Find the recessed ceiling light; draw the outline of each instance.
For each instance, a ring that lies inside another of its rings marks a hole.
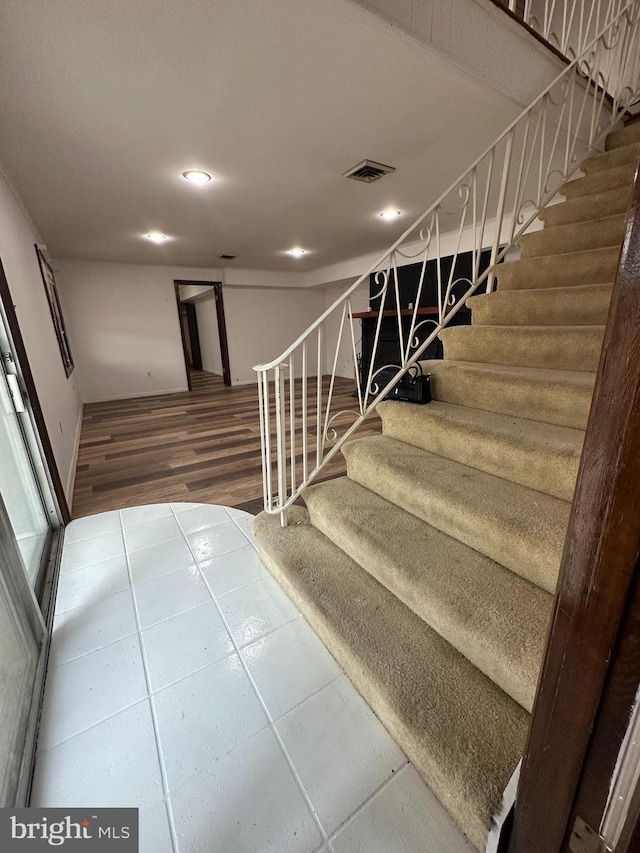
[[[155,231],[146,235],[147,239],[157,244],[160,244],[164,242],[168,239],[167,235]]]
[[[394,209],[386,209],[379,214],[382,219],[388,220],[392,220],[396,218],[401,215],[401,211]]]
[[[297,247],[290,250],[288,250],[288,255],[289,254],[294,257],[298,258],[306,254],[306,250],[305,250],[301,248]]]
[[[183,178],[195,185],[201,186],[208,183],[212,180],[212,176],[204,171],[198,170],[189,170],[182,173]]]

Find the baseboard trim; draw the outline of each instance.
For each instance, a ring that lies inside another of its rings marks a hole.
[[[121,400],[133,399],[137,398],[159,396],[177,393],[184,393],[188,392],[188,388],[185,386],[181,386],[181,387],[137,393],[107,397],[103,397],[85,401],[85,405],[89,405],[94,403],[113,402]]]

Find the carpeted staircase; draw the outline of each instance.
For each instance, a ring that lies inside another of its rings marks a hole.
[[[610,134],[604,151],[584,163],[585,176],[564,185],[565,201],[542,212],[544,229],[521,238],[521,259],[499,267],[497,292],[468,299],[474,323],[443,330],[444,360],[422,363],[432,377],[433,402],[426,406],[387,402],[378,406],[384,433],[344,445],[348,476],[308,487],[304,496],[307,508],[292,507],[287,528],[281,529],[278,516],[260,515],[253,525],[264,562],[299,607],[426,781],[476,847],[481,850],[505,788],[523,752],[547,630],[573,492],[640,141],[640,122]]]

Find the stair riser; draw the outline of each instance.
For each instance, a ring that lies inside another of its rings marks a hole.
[[[542,211],[538,217],[549,227],[594,220],[621,214],[626,214],[631,196],[631,187],[620,190],[614,190],[589,198],[581,198],[550,206]]]
[[[616,246],[620,248],[623,238],[626,218],[623,214],[610,218],[577,224],[544,229],[521,237],[518,242],[521,252],[521,257],[526,259]]]
[[[474,430],[454,421],[429,418],[429,410],[434,404],[423,408],[426,414],[406,410],[410,408],[404,404],[405,414],[401,416],[396,404],[385,403],[377,409],[382,417],[384,435],[510,481],[566,501],[572,500],[580,458],[582,432],[576,432],[576,443],[556,448],[549,444],[544,448],[538,445],[509,441],[491,430]]]
[[[599,172],[569,182],[563,187],[562,192],[566,199],[570,200],[612,190],[613,189],[626,187],[631,185],[635,170],[635,164],[627,164],[617,168]]]
[[[582,167],[584,172],[588,175],[629,164],[637,165],[640,155],[640,144],[633,144],[626,146],[617,148],[591,157],[586,160]]]
[[[640,142],[640,122],[636,121],[619,130],[615,131],[608,136],[605,143],[605,147],[606,151]]]
[[[444,346],[444,358],[458,361],[560,370],[578,371],[591,373],[597,370],[604,331],[602,326],[566,327],[525,327],[461,326],[443,330],[440,336]]]
[[[540,537],[524,537],[521,529],[513,518],[488,514],[482,500],[469,501],[463,510],[452,493],[431,486],[431,477],[436,476],[433,469],[423,480],[407,468],[407,461],[399,454],[385,458],[372,460],[366,439],[345,444],[343,448],[349,478],[451,537],[476,550],[534,584],[549,592],[554,592],[562,551],[563,538],[558,531],[540,531]],[[558,501],[558,505],[564,508],[555,519],[556,523],[568,513],[566,507]],[[437,466],[439,461],[437,457],[430,454],[432,465]],[[468,469],[466,477],[474,477],[473,469]],[[466,483],[473,492],[473,481]]]
[[[558,379],[556,383],[485,374],[481,377],[472,371],[452,370],[442,367],[443,361],[426,361],[422,363],[424,371],[431,373],[431,390],[433,398],[445,402],[567,427],[584,430],[587,422],[594,386],[564,384]]]
[[[312,524],[401,601],[525,709],[531,712],[551,611],[551,599],[549,595],[458,542],[423,524],[345,478],[307,489],[304,496]],[[412,545],[404,559],[395,547],[395,537]],[[521,609],[523,600],[527,602],[527,618],[525,626]],[[416,562],[423,561],[420,577],[416,577]],[[482,607],[483,615],[478,618],[477,607]],[[525,635],[525,643],[514,640]],[[367,537],[361,535],[362,528],[368,531]]]
[[[495,325],[514,326],[541,325],[554,326],[579,325],[588,326],[605,324],[608,314],[612,290],[611,285],[594,285],[586,287],[552,288],[545,290],[497,291],[491,294],[472,297],[466,301],[472,312],[472,321],[474,325]]]
[[[620,250],[618,246],[592,251],[521,260],[499,265],[496,270],[499,290],[538,289],[550,287],[568,287],[576,285],[602,284],[612,283],[615,279],[619,260]]]

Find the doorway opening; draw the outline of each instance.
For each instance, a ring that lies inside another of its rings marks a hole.
[[[181,280],[175,280],[174,283],[189,392],[209,381],[214,376],[221,377],[225,386],[231,386],[231,376],[222,287],[221,282],[212,282]]]

